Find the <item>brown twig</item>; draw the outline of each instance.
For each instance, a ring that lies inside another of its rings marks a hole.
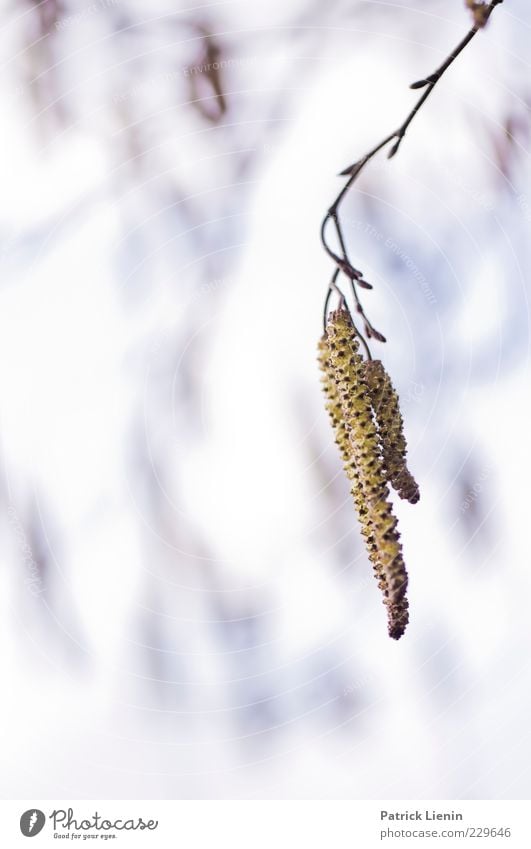
[[[424,89],[419,99],[400,127],[385,138],[360,159],[342,171],[339,175],[347,177],[347,181],[327,211],[321,226],[321,239],[324,249],[336,265],[336,270],[328,289],[325,302],[325,321],[332,291],[340,292],[342,305],[346,302],[337,285],[338,276],[341,272],[350,280],[357,311],[363,318],[366,338],[373,337],[385,343],[385,337],[374,328],[368,319],[361,304],[357,287],[372,289],[371,284],[364,280],[362,272],[355,268],[349,259],[339,214],[340,207],[344,199],[364,168],[381,150],[394,141],[393,145],[387,154],[389,159],[395,156],[398,151],[410,125],[444,74],[472,40],[480,29],[484,27],[494,10],[504,0],[493,0],[489,4],[482,7],[482,14],[480,20],[476,15],[474,25],[467,34],[439,67],[428,76],[412,84],[410,88],[414,90]],[[341,255],[332,250],[326,239],[328,221],[333,221],[340,249]]]

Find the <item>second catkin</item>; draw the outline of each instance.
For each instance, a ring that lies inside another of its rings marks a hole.
[[[364,373],[370,393],[374,414],[377,422],[381,440],[383,458],[387,479],[399,496],[413,504],[417,503],[420,496],[419,487],[408,468],[406,463],[407,445],[404,433],[402,416],[400,411],[398,395],[393,386],[390,378],[380,360],[371,360],[364,363]]]

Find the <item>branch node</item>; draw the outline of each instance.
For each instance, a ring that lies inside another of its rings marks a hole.
[[[358,161],[349,166],[339,173],[339,177],[346,176],[352,176],[360,167],[360,161]]]
[[[395,156],[399,149],[403,136],[400,136],[396,142],[390,150],[387,157],[389,159],[393,158]]]

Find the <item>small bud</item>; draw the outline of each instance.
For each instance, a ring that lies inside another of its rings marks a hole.
[[[361,163],[360,161],[357,161],[340,172],[338,176],[350,176],[356,172],[360,167]]]
[[[362,278],[362,273],[358,269],[354,268],[348,260],[344,259],[338,259],[337,262],[338,265],[341,270],[350,280],[357,282]],[[368,284],[367,284],[368,288],[373,288]]]
[[[415,90],[423,88],[430,84],[428,79],[423,79],[413,83],[410,85],[410,89]]]
[[[435,85],[441,76],[437,71],[426,78],[418,81],[410,85],[410,89],[414,90],[424,88],[429,85]]]
[[[390,159],[394,157],[398,151],[399,148],[401,143],[401,137],[400,137],[393,146],[389,152],[387,158]]]
[[[465,0],[465,4],[472,13],[475,27],[482,28],[487,24],[492,8],[491,4],[484,2],[476,2],[476,0]]]

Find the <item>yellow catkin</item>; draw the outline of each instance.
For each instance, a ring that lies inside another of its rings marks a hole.
[[[408,621],[408,606],[406,598],[407,576],[397,529],[397,521],[387,498],[389,494],[378,431],[373,418],[371,400],[364,374],[364,362],[359,352],[359,343],[348,311],[340,309],[330,315],[326,337],[321,340],[319,349],[328,409],[349,478],[354,482],[353,495],[374,570],[387,607],[390,636],[398,640],[403,634]]]
[[[355,462],[353,458],[350,440],[350,433],[343,419],[341,403],[335,382],[333,370],[330,363],[330,352],[327,337],[323,336],[319,341],[318,348],[318,361],[323,374],[322,379],[323,389],[326,399],[325,406],[330,417],[335,436],[335,440],[344,463],[344,468],[348,478],[353,484],[351,490],[361,527],[361,532],[365,539],[370,558],[373,562],[376,558],[376,545],[374,537],[374,531],[363,495]],[[377,575],[380,581],[384,582],[383,576]],[[386,589],[382,584],[381,589]]]
[[[406,461],[407,449],[403,426],[403,419],[400,411],[398,395],[393,386],[389,376],[380,360],[373,360],[364,363],[364,373],[370,393],[375,417],[378,425],[386,474],[388,480],[400,497],[414,504],[418,502],[420,495],[418,485],[407,467]]]
[[[341,402],[337,388],[333,369],[330,358],[330,350],[327,337],[323,336],[319,343],[319,360],[323,375],[323,387],[326,397],[326,408],[330,416],[335,435],[335,441],[339,448],[344,464],[344,468],[348,478],[353,484],[351,491],[361,526],[361,532],[365,539],[370,559],[373,563],[376,576],[381,590],[385,593],[386,587],[386,580],[377,557],[377,547],[375,539],[375,532],[360,481],[354,456],[350,436],[350,429],[344,421]]]

